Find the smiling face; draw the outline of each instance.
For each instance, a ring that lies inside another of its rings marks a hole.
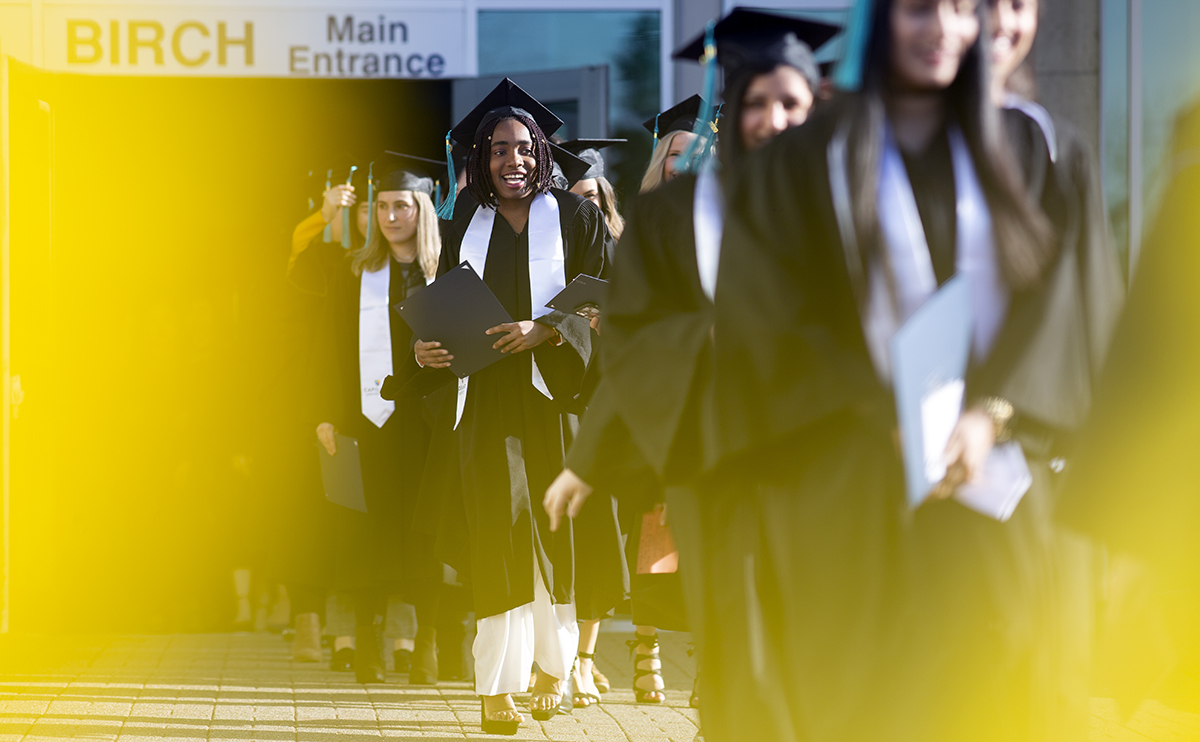
[[[586,178],[577,182],[571,187],[570,191],[600,206],[600,194],[598,182],[595,178]]]
[[[803,75],[796,68],[786,65],[779,65],[772,71],[753,77],[748,85],[742,98],[739,126],[743,145],[746,151],[756,151],[784,130],[801,124],[806,120],[813,103],[813,93]]]
[[[895,0],[890,16],[891,38],[891,83],[901,90],[914,91],[933,91],[947,89],[956,78],[964,57],[979,35],[980,27],[976,11],[979,0]]]
[[[1003,87],[1007,80],[1026,58],[1030,51],[1037,31],[1038,11],[1038,0],[987,0],[991,19],[993,37],[991,49],[994,75],[1000,88]]]
[[[532,196],[535,189],[534,179],[537,167],[531,134],[525,125],[514,119],[504,119],[497,124],[491,137],[489,153],[489,167],[494,191],[499,201],[518,201]]]
[[[674,136],[663,164],[663,178],[664,182],[669,181],[678,176],[677,168],[680,155],[683,153],[692,142],[697,139],[697,135],[691,132],[681,132]]]
[[[417,228],[419,211],[414,194],[410,191],[386,191],[378,193],[376,203],[376,214],[379,227],[384,238],[389,244],[396,245],[407,243],[415,238]]]

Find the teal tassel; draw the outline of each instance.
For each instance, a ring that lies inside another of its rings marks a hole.
[[[714,36],[715,22],[710,20],[706,26],[704,47],[705,51],[702,61],[704,69],[704,81],[701,96],[704,101],[692,132],[697,136],[681,154],[679,160],[681,164],[677,169],[679,172],[690,173],[698,172],[703,160],[711,150],[711,146],[717,131],[713,102],[716,96],[716,75],[717,55]]]
[[[441,191],[441,184],[439,179],[435,183],[434,201],[435,205],[435,210],[440,207],[442,202]]]
[[[367,202],[369,205],[369,215],[365,245],[370,246],[372,243],[373,229],[376,219],[376,210],[374,206],[373,162],[369,164],[368,181]]]
[[[327,244],[332,242],[332,223],[327,223],[323,233],[323,241]],[[328,191],[331,187],[332,169],[327,171],[327,180],[325,186],[325,190]]]
[[[445,139],[448,177],[447,195],[436,210],[438,217],[445,220],[452,220],[456,199],[456,187],[457,179],[454,167],[452,149],[451,132],[447,132]]]
[[[349,249],[352,245],[350,229],[351,221],[351,209],[343,207],[342,211],[343,221],[341,240],[342,248]],[[353,174],[358,168],[355,166],[351,166],[347,180],[345,185],[350,185],[352,180]]]
[[[653,134],[653,141],[656,146],[657,144],[659,132],[659,120],[661,113],[655,115],[655,122]]]
[[[834,84],[841,90],[852,92],[860,90],[862,86],[867,46],[874,19],[876,0],[857,0],[848,19],[845,44],[842,57],[833,75]]]

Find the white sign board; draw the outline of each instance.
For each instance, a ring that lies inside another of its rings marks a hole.
[[[47,70],[87,74],[288,77],[435,78],[468,75],[465,10],[458,3],[433,4],[402,10],[347,6],[285,8],[224,6],[56,4],[43,5],[44,66]]]

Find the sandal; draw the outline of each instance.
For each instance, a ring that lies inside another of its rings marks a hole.
[[[481,729],[484,734],[490,734],[511,736],[517,733],[520,723],[520,713],[517,720],[505,720],[489,719],[486,710],[486,703],[481,696]]]
[[[554,717],[558,712],[562,703],[563,695],[561,681],[555,681],[560,683],[558,692],[533,689],[530,701],[530,711],[532,718],[536,721],[547,721]],[[549,708],[543,709],[535,709],[536,702],[542,699],[554,699],[554,703]],[[545,677],[552,677],[543,673],[539,669],[539,674]]]
[[[611,685],[607,677],[599,671],[595,664],[593,662],[592,671],[592,675],[593,681],[599,692],[602,694],[608,693],[611,689]]]
[[[595,694],[586,692],[580,690],[582,675],[579,668],[578,658],[572,669],[573,680],[572,703],[573,708],[587,708],[595,704],[599,704],[601,700],[599,696]],[[593,659],[595,655],[581,652],[578,655],[579,659]]]
[[[660,704],[665,702],[665,689],[645,689],[638,686],[638,682],[642,677],[655,676],[662,680],[661,663],[658,650],[659,644],[657,634],[652,635],[636,634],[635,639],[625,642],[630,649],[631,659],[635,657],[634,664],[633,689],[637,703],[652,704]],[[645,661],[658,661],[658,666],[651,669],[643,669],[638,665]],[[649,649],[649,653],[637,653],[636,648],[640,645]]]

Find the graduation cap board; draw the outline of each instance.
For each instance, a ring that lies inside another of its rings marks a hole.
[[[507,357],[501,351],[492,347],[498,337],[485,334],[487,329],[513,321],[506,310],[468,262],[464,261],[438,278],[431,284],[393,307],[412,329],[415,336],[426,341],[438,341],[453,357],[449,370],[461,379]]]
[[[430,196],[434,195],[436,184],[445,180],[447,173],[447,166],[445,162],[417,157],[390,151],[386,151],[372,163],[377,177],[376,190],[380,192],[389,191],[409,191],[422,192]]]
[[[580,274],[560,292],[547,303],[545,307],[568,313],[572,313],[589,320],[599,315],[607,292],[609,282],[589,275]]]
[[[361,512],[367,512],[361,470],[361,466],[357,439],[335,433],[336,454],[331,456],[322,445],[318,445],[322,478],[326,499],[331,502]]]
[[[605,163],[600,150],[613,144],[624,143],[629,140],[623,139],[577,139],[561,143],[561,148],[577,156],[589,165],[588,169],[580,176],[579,180],[592,178],[605,177]]]
[[[590,162],[576,155],[561,145],[551,143],[550,147],[553,154],[555,179],[562,176],[562,184],[556,182],[556,186],[564,190],[568,190],[585,177],[595,177],[586,175],[593,167]]]
[[[727,69],[747,62],[764,61],[791,64],[796,43],[806,46],[810,55],[821,48],[842,30],[840,26],[808,19],[759,11],[738,7],[715,24],[714,37],[717,48],[718,60]],[[704,53],[704,33],[683,46],[672,55],[674,59],[699,62]]]
[[[474,143],[474,138],[481,127],[494,120],[515,114],[525,115],[533,120],[545,136],[550,138],[564,123],[548,109],[510,79],[506,77],[469,113],[451,130],[450,135],[454,142],[468,146]]]
[[[656,140],[674,131],[692,131],[699,115],[706,102],[702,96],[696,94],[649,119],[643,123],[644,127],[654,135]]]

